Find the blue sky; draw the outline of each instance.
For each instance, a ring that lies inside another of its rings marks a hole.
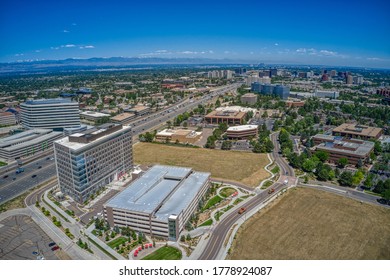
[[[122,56],[131,57],[192,57],[241,59],[255,63],[291,63],[360,66],[390,68],[390,1],[383,0],[357,1],[304,1],[236,1],[202,1],[99,1],[41,1],[1,0],[0,5],[0,62],[24,60],[80,58]]]

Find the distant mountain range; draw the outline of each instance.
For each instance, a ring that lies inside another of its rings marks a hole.
[[[150,57],[118,57],[102,58],[97,57],[87,59],[71,58],[60,60],[45,60],[25,61],[5,63],[0,63],[0,75],[3,76],[35,73],[44,74],[52,72],[90,71],[106,71],[141,69],[173,67],[177,66],[182,67],[186,65],[209,67],[218,66],[235,67],[247,65],[274,67],[283,67],[287,65],[290,67],[305,68],[309,69],[318,68],[323,68],[344,69],[358,69],[358,67],[350,67],[315,65],[289,64],[281,64],[269,63],[266,61],[252,61],[240,59],[222,59],[200,58],[172,58]]]
[[[61,60],[45,60],[27,61],[4,63],[0,63],[0,74],[35,72],[61,71],[74,70],[82,68],[89,69],[98,68],[96,69],[107,68],[111,68],[131,66],[160,65],[196,65],[219,64],[226,64],[243,63],[243,61],[235,61],[227,59],[192,58],[179,58],[137,57],[120,57],[100,58],[96,58],[82,59],[72,58]]]

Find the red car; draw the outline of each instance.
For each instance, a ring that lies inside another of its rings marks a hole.
[[[50,249],[53,251],[55,251],[61,248],[59,246],[55,246]]]

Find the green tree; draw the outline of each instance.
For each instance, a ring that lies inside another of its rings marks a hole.
[[[231,141],[227,140],[225,141],[223,141],[222,144],[221,149],[224,150],[230,150],[232,146],[232,145]]]
[[[316,151],[315,154],[315,156],[319,159],[321,160],[319,161],[326,162],[324,161],[328,160],[329,156],[329,153],[324,151],[318,150],[320,151]]]
[[[302,167],[304,171],[308,172],[312,172],[316,167],[316,165],[314,161],[310,159],[306,159],[303,163]]]
[[[347,158],[342,157],[342,159],[341,157],[338,161],[338,165],[340,168],[344,168],[349,162]]]
[[[345,171],[341,173],[339,177],[339,183],[344,186],[351,186],[352,184],[352,177],[353,177],[352,173],[348,171]]]

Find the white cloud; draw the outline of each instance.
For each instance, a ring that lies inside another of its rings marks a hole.
[[[377,57],[368,57],[367,60],[376,61],[380,61],[381,59]]]
[[[187,51],[189,50],[180,52],[177,53],[186,54],[198,54],[198,52],[194,51]]]
[[[307,51],[307,49],[305,48],[299,48],[295,51],[298,53],[306,53]]]
[[[76,23],[72,23],[72,26],[76,26],[77,24]]]
[[[273,44],[276,46],[279,46],[279,44],[277,43]]]
[[[214,54],[214,51],[212,50],[207,51],[211,54]]]
[[[65,45],[61,45],[60,48],[72,48],[77,46],[73,44],[67,44]]]
[[[21,56],[25,56],[24,55],[23,53],[18,53],[14,55],[17,57]]]
[[[40,53],[42,51],[40,50],[35,50],[36,53]]]
[[[325,50],[320,50],[320,51],[319,53],[326,56],[334,56],[338,55],[338,53],[333,51]]]
[[[156,50],[155,53],[168,53],[168,50]]]
[[[229,54],[231,52],[229,51],[224,51],[224,54]]]
[[[87,45],[83,47],[87,49],[91,49],[96,48],[92,45]]]
[[[58,50],[60,48],[58,47],[51,47],[50,49],[54,50]]]
[[[69,33],[71,32],[67,30],[63,30],[64,33]]]
[[[252,51],[249,53],[252,55],[255,53]]]

